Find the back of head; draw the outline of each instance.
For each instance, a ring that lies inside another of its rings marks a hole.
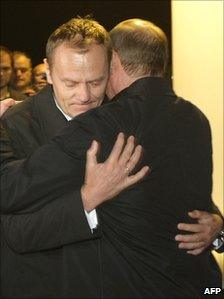
[[[165,33],[158,27],[149,21],[140,19],[129,19],[120,23],[111,30],[110,33],[111,42],[113,50],[118,53],[122,66],[129,76],[137,77],[140,76],[163,76],[166,70],[168,59],[168,42]]]
[[[106,31],[104,27],[94,20],[87,17],[82,18],[78,17],[70,20],[55,30],[51,35],[48,40],[46,47],[46,55],[48,63],[51,67],[52,64],[54,51],[57,47],[63,43],[66,43],[68,47],[75,48],[80,52],[84,52],[88,50],[88,46],[94,43],[105,46],[108,52],[108,57],[110,60],[111,53],[110,40],[108,32]]]

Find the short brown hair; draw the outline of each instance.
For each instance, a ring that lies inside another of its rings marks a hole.
[[[63,24],[52,33],[49,38],[47,42],[46,49],[46,55],[49,65],[53,65],[52,64],[53,53],[56,47],[65,42],[66,43],[73,48],[78,48],[81,50],[85,51],[88,45],[94,42],[101,45],[105,46],[108,52],[109,61],[111,56],[111,49],[109,33],[107,32],[105,28],[96,21],[87,16],[83,18],[80,17],[74,18]]]
[[[165,72],[167,66],[168,58],[168,42],[165,33],[158,27],[152,23],[146,20],[138,19],[130,19],[122,22],[113,28],[110,32],[111,41],[113,50],[117,52],[120,58],[121,63],[125,70],[130,76],[134,75],[134,76],[138,75],[163,76]]]

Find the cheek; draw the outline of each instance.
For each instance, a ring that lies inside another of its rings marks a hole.
[[[91,100],[92,100],[96,101],[94,102],[95,104],[93,105],[99,105],[104,97],[105,91],[104,93],[104,89],[100,88],[102,89],[95,90],[95,89],[91,91]]]
[[[94,94],[99,98],[104,98],[106,91],[107,85],[107,81],[105,81],[105,82],[93,91],[93,95]]]
[[[66,89],[61,85],[57,85],[57,87],[56,88],[54,83],[54,90],[55,96],[62,107],[67,107],[69,102],[70,102],[70,99],[74,97],[73,96],[74,92],[73,92],[69,90],[69,91]]]
[[[7,80],[10,80],[12,75],[11,74],[7,74],[5,77]],[[4,76],[3,77],[4,77]]]
[[[23,77],[27,82],[30,78],[30,74],[28,73],[26,74],[24,74]]]

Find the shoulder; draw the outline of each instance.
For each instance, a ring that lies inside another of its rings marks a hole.
[[[132,130],[133,127],[135,127],[135,123],[139,120],[140,116],[140,110],[138,107],[137,100],[132,98],[119,98],[119,100],[114,100],[94,109],[90,110],[76,118],[75,122],[79,123],[81,125],[85,125],[93,131],[98,131],[109,136],[112,132],[116,132],[122,130],[127,133]]]
[[[189,140],[201,140],[204,138],[211,138],[211,130],[210,126],[209,121],[203,112],[195,105],[191,102],[187,100],[181,98],[177,98],[175,104],[175,112],[173,116],[172,123],[174,127],[181,135],[189,138]]]
[[[27,120],[31,120],[35,116],[35,112],[37,104],[41,101],[45,101],[49,96],[49,91],[47,88],[46,90],[39,93],[33,96],[29,97],[7,110],[4,114],[1,119],[2,122],[5,123],[12,121],[16,121],[15,122],[23,119]]]
[[[33,107],[34,98],[28,98],[24,100],[7,110],[2,117],[1,120],[3,123],[7,122],[11,120],[14,120],[18,118],[24,117],[31,114]]]
[[[194,104],[190,101],[182,98],[181,97],[177,97],[175,102],[174,103],[176,107],[176,113],[178,117],[191,121],[193,120],[198,122],[210,124],[205,114]]]

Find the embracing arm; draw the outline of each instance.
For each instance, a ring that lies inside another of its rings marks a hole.
[[[41,209],[31,213],[1,215],[1,225],[2,223],[4,237],[10,248],[17,252],[21,253],[37,251],[60,247],[67,244],[100,237],[100,227],[91,231],[84,212],[81,196],[79,191],[72,191],[61,196],[48,203]]]
[[[148,167],[144,167],[139,171],[131,176],[129,172],[134,169],[140,158],[142,150],[141,146],[135,146],[133,136],[129,137],[126,146],[123,134],[119,134],[116,142],[107,160],[103,163],[98,163],[97,158],[98,146],[97,142],[93,142],[91,147],[87,153],[86,172],[84,185],[82,186],[81,191],[72,192],[52,201],[36,212],[10,215],[3,215],[3,225],[5,237],[9,245],[12,249],[21,253],[43,250],[57,247],[78,241],[100,237],[100,228],[96,229],[92,234],[89,228],[84,214],[83,205],[87,212],[93,209],[103,202],[114,197],[123,190],[134,184],[143,178],[148,172]]]
[[[217,207],[213,203],[213,211],[210,213],[205,211],[201,211],[195,210],[187,214],[198,222],[194,224],[186,223],[179,223],[177,228],[183,231],[188,232],[188,234],[178,234],[175,238],[179,243],[179,249],[186,249],[189,254],[197,255],[203,252],[207,248],[212,245],[213,240],[214,241],[224,225],[223,217],[222,217],[221,213]]]

